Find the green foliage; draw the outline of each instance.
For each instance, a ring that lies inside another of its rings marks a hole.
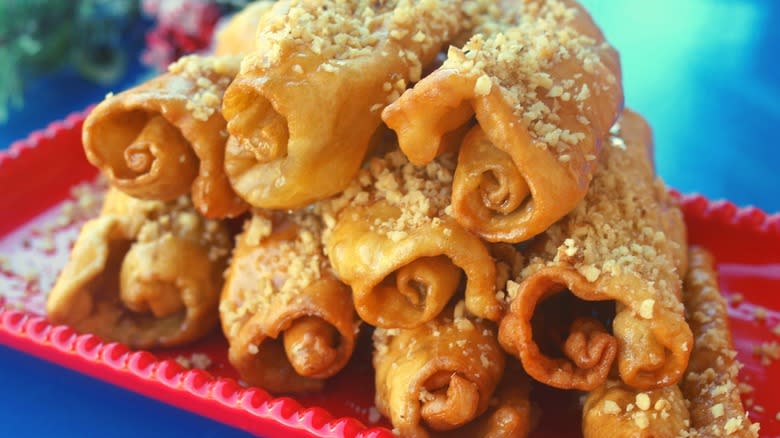
[[[115,80],[124,70],[127,58],[121,49],[122,35],[139,18],[139,0],[0,0],[0,123],[7,118],[9,106],[21,107],[25,81],[71,64],[84,76],[94,81],[105,84]]]

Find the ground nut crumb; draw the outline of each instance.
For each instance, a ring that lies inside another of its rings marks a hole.
[[[369,409],[368,416],[368,420],[371,424],[376,423],[381,419],[381,415],[378,410],[375,406],[373,406]]]
[[[667,410],[671,408],[671,404],[668,400],[664,399],[658,399],[654,405],[654,409],[657,411],[662,411]]]
[[[210,358],[206,354],[205,353],[193,353],[189,356],[180,355],[175,358],[175,361],[185,369],[207,369],[211,366],[212,362]]]
[[[743,419],[738,417],[736,418],[731,418],[725,423],[724,428],[725,432],[729,435],[732,434],[741,428]]]
[[[650,399],[647,393],[641,392],[643,393],[638,393],[635,398],[636,406],[645,411],[650,409],[651,403]]]
[[[461,331],[472,330],[475,328],[473,324],[470,320],[465,318],[460,318],[462,319],[456,319],[455,322],[456,327]]]
[[[516,298],[519,291],[520,284],[514,281],[510,280],[509,280],[506,287],[509,300],[513,300]]]
[[[649,428],[649,419],[646,413],[641,411],[633,414],[632,418],[637,427],[642,430]]]
[[[646,299],[641,302],[639,310],[639,314],[642,318],[647,319],[652,319],[655,302],[653,299]]]
[[[474,91],[475,95],[480,96],[484,96],[489,94],[491,90],[492,82],[489,76],[483,74],[483,75],[478,78],[475,85]]]
[[[189,359],[182,355],[180,355],[175,358],[176,362],[181,366],[186,369],[191,369],[192,365]]]
[[[607,414],[618,414],[622,411],[621,410],[618,404],[615,402],[611,400],[605,400],[603,404],[603,412]]]
[[[587,265],[580,268],[580,271],[586,279],[586,280],[590,282],[594,282],[598,279],[601,274],[601,270],[595,266],[591,265]]]
[[[191,356],[191,361],[194,368],[201,369],[206,369],[210,367],[212,363],[211,359],[205,354],[201,353],[193,353]]]

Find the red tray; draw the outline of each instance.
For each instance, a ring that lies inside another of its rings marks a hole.
[[[51,326],[43,316],[45,297],[77,233],[80,221],[67,225],[57,220],[73,186],[94,180],[98,172],[85,160],[80,139],[81,126],[87,111],[73,115],[11,146],[7,152],[0,152],[0,255],[0,264],[0,343],[142,394],[250,432],[268,437],[393,437],[373,407],[373,373],[369,364],[369,345],[364,336],[350,365],[327,384],[324,393],[305,396],[274,398],[262,389],[244,386],[226,359],[226,341],[217,333],[195,345],[182,349],[133,352],[118,343],[106,343],[92,334],[78,334],[68,326]],[[750,406],[750,418],[761,423],[761,437],[780,437],[780,421],[775,418],[780,410],[780,396],[775,389],[779,382],[780,361],[763,364],[753,349],[764,342],[780,342],[780,329],[771,331],[780,324],[780,300],[773,292],[780,290],[780,215],[768,215],[755,208],[739,209],[727,201],[710,202],[698,195],[682,197],[691,242],[708,247],[717,258],[724,295],[730,300],[730,313],[735,344],[744,367],[740,379],[756,389],[742,396]],[[536,386],[533,396],[541,405],[542,419],[533,437],[579,437],[577,395]],[[206,369],[187,369],[179,362],[197,353],[209,358]],[[758,309],[766,309],[766,318],[755,319]],[[53,240],[40,230],[54,229]]]

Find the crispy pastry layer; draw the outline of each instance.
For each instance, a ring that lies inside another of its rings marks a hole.
[[[641,117],[627,110],[620,122],[620,136],[613,137],[602,153],[593,181],[586,197],[567,217],[553,226],[531,246],[528,254],[530,262],[518,279],[519,286],[510,291],[511,307],[501,324],[500,337],[503,347],[522,360],[524,367],[532,377],[556,387],[592,390],[604,383],[612,363],[611,344],[617,342],[618,367],[622,380],[630,386],[640,389],[650,389],[675,384],[683,375],[692,346],[692,334],[685,320],[680,300],[681,282],[679,247],[686,244],[677,240],[685,233],[666,229],[674,222],[661,206],[648,150],[651,139],[649,128]],[[584,301],[613,301],[617,303],[611,330],[591,324],[573,328],[568,339],[559,348],[563,354],[554,358],[546,354],[536,342],[532,320],[539,305],[546,299],[565,290]]]
[[[487,410],[495,389],[503,374],[505,362],[505,356],[496,339],[495,325],[469,317],[465,314],[465,306],[462,301],[454,307],[450,306],[433,321],[413,329],[376,329],[374,336],[375,351],[373,361],[376,372],[376,404],[379,412],[388,417],[403,437],[427,437],[430,431],[446,431],[455,429],[471,421]]]
[[[381,125],[381,110],[400,96],[409,84],[420,80],[423,68],[434,60],[443,45],[471,24],[461,0],[394,0],[378,2],[369,0],[338,1],[334,0],[279,1],[272,9],[266,26],[258,32],[256,50],[243,59],[240,73],[226,93],[223,107],[231,137],[227,150],[226,169],[233,187],[245,200],[257,207],[282,209],[299,207],[337,193],[346,187],[357,172],[369,146],[370,138]]]
[[[122,342],[133,348],[150,348],[182,345],[202,337],[216,326],[218,298],[231,241],[229,231],[219,222],[205,219],[195,212],[187,196],[168,203],[138,200],[113,189],[108,192],[101,216],[85,223],[66,264],[48,298],[47,312],[51,322],[70,325],[81,331],[93,333],[107,340]]]
[[[119,94],[108,97],[91,112],[83,127],[83,143],[88,160],[105,174],[113,186],[134,197],[152,200],[170,201],[182,195],[190,194],[196,209],[206,217],[215,218],[234,217],[246,210],[246,204],[238,198],[230,186],[224,170],[225,143],[227,139],[226,123],[220,112],[222,97],[226,88],[238,71],[240,58],[235,56],[216,57],[191,55],[183,57],[169,67],[168,72]]]
[[[398,133],[400,147],[414,164],[426,164],[446,149],[447,137],[465,127],[470,130],[461,143],[452,194],[453,215],[462,225],[491,241],[520,242],[537,235],[573,209],[585,195],[595,169],[595,161],[622,106],[621,72],[616,51],[605,42],[603,36],[588,14],[576,2],[552,0],[504,3],[508,19],[491,22],[461,48],[450,48],[447,59],[441,67],[423,79],[383,111],[383,120]]]
[[[431,320],[444,308],[456,291],[463,273],[466,279],[465,298],[468,310],[481,317],[497,321],[502,313],[502,303],[496,298],[495,263],[484,243],[462,227],[445,212],[449,199],[453,163],[449,155],[422,167],[412,166],[398,150],[379,158],[373,158],[341,196],[320,206],[325,221],[332,224],[326,235],[326,250],[336,275],[352,287],[356,310],[362,319],[370,324],[387,328],[411,328]]]
[[[673,385],[658,389],[646,391],[637,390],[617,381],[610,381],[588,394],[583,410],[583,438],[675,438],[688,436],[689,412],[679,386]]]
[[[299,392],[321,389],[325,379],[342,369],[352,355],[358,327],[349,288],[334,277],[320,243],[321,224],[318,218],[303,211],[290,214],[255,212],[237,241],[220,302],[220,313],[223,329],[229,342],[229,359],[244,380],[274,392]]]

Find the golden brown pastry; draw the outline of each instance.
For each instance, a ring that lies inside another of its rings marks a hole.
[[[498,438],[522,438],[528,435],[536,421],[536,415],[532,415],[533,411],[529,398],[530,386],[530,380],[523,370],[521,364],[513,358],[508,358],[506,364],[503,376],[493,396],[490,400],[488,409],[476,419],[457,429],[433,434],[434,437],[459,437],[468,438],[475,437]],[[517,276],[524,265],[523,255],[511,244],[495,243],[489,246],[490,253],[496,261],[496,287],[500,290],[505,289],[507,282]]]
[[[373,361],[376,372],[376,404],[379,412],[390,419],[393,425],[403,437],[427,437],[430,431],[447,431],[455,429],[473,420],[488,409],[490,400],[504,371],[505,356],[496,339],[495,327],[492,323],[476,319],[467,315],[464,304],[461,300],[457,305],[448,307],[437,319],[413,329],[377,329],[374,334],[375,351]]]
[[[673,385],[658,389],[646,391],[636,390],[618,381],[610,381],[588,394],[583,410],[583,438],[668,438],[689,437],[689,412],[679,386]]]
[[[373,325],[386,328],[412,328],[435,318],[458,289],[461,278],[465,273],[465,299],[468,310],[477,316],[497,321],[502,313],[501,301],[496,298],[495,263],[484,243],[466,230],[447,214],[453,165],[452,156],[444,156],[424,167],[415,167],[397,150],[379,158],[372,158],[341,196],[322,205],[324,220],[331,225],[325,239],[327,253],[337,277],[352,287],[355,307],[361,319]]]
[[[529,399],[530,385],[530,380],[523,370],[521,364],[513,358],[508,358],[505,367],[503,376],[490,400],[486,411],[472,421],[456,429],[440,432],[431,433],[432,437],[467,438],[477,437],[494,438],[521,438],[526,437],[535,425],[536,419]],[[508,280],[518,275],[523,265],[523,258],[520,252],[510,244],[499,243],[490,245],[490,253],[496,260],[496,284],[498,289],[504,289]]]
[[[133,348],[144,349],[182,345],[202,337],[216,326],[218,299],[231,242],[230,234],[223,223],[205,219],[195,212],[187,196],[168,203],[134,199],[112,188],[108,193],[101,216],[84,224],[68,262],[54,285],[47,302],[47,315],[53,323],[71,325],[79,331],[93,333],[107,340],[121,342]]]
[[[681,277],[678,246],[686,243],[675,240],[685,234],[666,230],[669,223],[656,192],[656,182],[648,155],[651,133],[642,117],[627,110],[620,121],[620,134],[604,149],[587,196],[567,217],[554,225],[528,249],[529,264],[508,290],[512,303],[500,326],[500,341],[508,351],[520,358],[528,374],[544,383],[561,388],[594,389],[604,383],[611,366],[610,344],[617,342],[618,369],[621,379],[631,387],[646,390],[675,384],[683,375],[692,346],[692,336],[680,301]],[[561,293],[589,302],[607,301],[616,303],[616,314],[611,325],[612,334],[598,321],[575,321],[570,334],[561,336],[558,353],[551,355],[538,343],[534,320],[537,310],[545,301]]]
[[[608,331],[607,324],[614,316],[614,307],[606,303],[588,302],[568,293],[557,293],[537,303],[529,322],[534,344],[528,348],[539,349],[538,353],[531,349],[531,354],[541,354],[540,358],[528,362],[528,372],[537,379],[552,386],[586,390],[604,381],[618,352],[618,342]],[[516,294],[516,289],[512,289],[510,295]]]
[[[269,11],[276,2],[271,0],[259,0],[251,3],[242,10],[234,15],[216,34],[214,52],[215,55],[244,55],[250,53],[255,49],[256,35],[258,29]]]
[[[464,438],[480,437],[485,438],[525,438],[534,427],[535,420],[531,403],[529,399],[530,385],[530,380],[522,371],[522,367],[512,359],[508,359],[503,377],[489,403],[488,409],[481,415],[471,422],[457,429],[449,431],[431,434],[435,437]]]
[[[349,288],[333,276],[320,244],[321,223],[318,218],[303,210],[292,214],[255,212],[237,241],[219,306],[223,330],[229,342],[229,360],[246,382],[263,387],[273,392],[301,392],[321,389],[325,379],[342,369],[352,355],[358,328]]]
[[[226,151],[226,171],[235,190],[254,207],[283,209],[298,207],[337,193],[346,187],[358,171],[372,135],[381,126],[381,109],[397,98],[409,84],[419,81],[423,67],[433,61],[442,46],[469,23],[461,0],[447,1],[289,0],[280,2],[272,8],[267,24],[258,32],[256,50],[243,60],[240,74],[226,92],[223,107],[231,137]]]
[[[469,130],[461,142],[452,195],[453,215],[462,225],[490,241],[520,242],[539,234],[574,208],[585,195],[596,166],[596,159],[622,107],[621,74],[617,52],[605,42],[602,34],[585,10],[573,1],[563,0],[532,1],[510,3],[507,15],[520,17],[486,26],[486,31],[475,35],[461,48],[451,48],[443,65],[417,84],[384,110],[383,120],[398,133],[400,147],[413,164],[424,165],[442,152],[451,136],[464,128]]]
[[[170,66],[168,72],[119,94],[110,96],[92,110],[83,127],[83,143],[88,160],[105,174],[113,186],[134,197],[152,200],[170,201],[180,196],[190,194],[196,209],[206,217],[215,218],[234,217],[246,210],[246,204],[235,195],[224,172],[224,153],[227,136],[226,123],[220,112],[223,93],[238,71],[240,58],[236,56],[221,57],[190,55],[182,58]]]
[[[683,296],[688,320],[695,339],[688,368],[681,386],[685,397],[690,401],[691,427],[702,437],[717,437],[726,436],[738,438],[757,437],[759,425],[751,423],[743,406],[738,389],[738,374],[741,365],[737,361],[729,327],[726,303],[720,293],[713,258],[707,251],[699,247],[691,247],[689,252],[690,268],[685,278]]]

